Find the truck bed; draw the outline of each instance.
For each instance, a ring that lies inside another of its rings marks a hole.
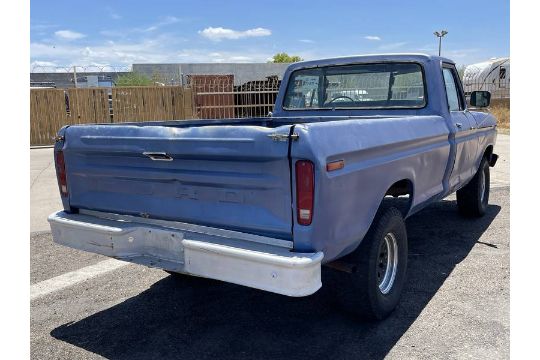
[[[85,209],[169,220],[182,221],[292,240],[291,156],[287,138],[296,124],[304,124],[359,119],[381,119],[389,116],[364,116],[316,117],[299,117],[166,121],[115,124],[75,125],[62,129],[64,140],[62,147],[65,159],[69,193],[64,205],[72,209]],[[165,158],[152,160],[152,154]],[[273,138],[277,134],[281,139]]]

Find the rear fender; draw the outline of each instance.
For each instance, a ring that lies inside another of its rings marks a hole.
[[[405,216],[409,215],[411,210],[443,193],[443,181],[450,150],[447,127],[443,117],[414,117],[350,120],[296,125],[295,131],[299,136],[299,140],[292,143],[291,162],[306,159],[311,160],[315,166],[315,188],[313,221],[310,226],[301,226],[293,219],[293,232],[294,246],[297,251],[324,251],[325,263],[346,254],[358,246],[368,230],[384,197],[394,184],[405,179],[414,185],[414,195],[404,211]],[[344,164],[343,168],[328,172],[326,168],[327,163],[342,160]],[[296,194],[293,194],[293,206],[296,207]]]

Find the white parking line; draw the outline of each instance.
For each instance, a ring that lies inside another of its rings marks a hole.
[[[30,295],[31,301],[51,293],[76,284],[117,269],[130,264],[129,262],[125,262],[114,259],[108,259],[92,265],[70,272],[58,276],[32,285],[31,284]]]

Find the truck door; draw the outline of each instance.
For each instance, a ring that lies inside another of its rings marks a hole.
[[[453,127],[451,130],[450,141],[455,143],[455,147],[456,151],[454,164],[449,183],[452,190],[456,185],[467,181],[474,176],[475,170],[475,161],[478,145],[478,138],[475,132],[476,127],[476,123],[473,118],[467,115],[466,111],[465,100],[456,69],[453,65],[447,64],[443,64],[443,74],[449,111]]]

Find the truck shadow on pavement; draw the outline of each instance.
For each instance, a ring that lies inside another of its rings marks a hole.
[[[332,291],[326,286],[314,295],[304,298],[291,298],[206,279],[166,277],[155,283],[147,290],[119,304],[74,323],[65,324],[50,332],[53,337],[110,359],[208,359],[247,359],[364,358],[377,359],[384,358],[419,315],[453,270],[468,254],[501,210],[500,206],[490,205],[485,216],[475,220],[464,219],[458,215],[455,201],[440,201],[407,220],[409,243],[409,261],[408,278],[400,304],[394,313],[386,320],[378,323],[362,322],[341,311],[332,301]]]

